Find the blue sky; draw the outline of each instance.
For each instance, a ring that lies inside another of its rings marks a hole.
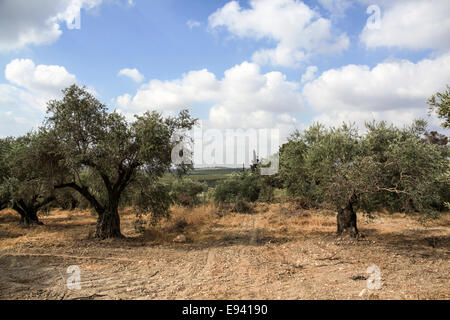
[[[27,0],[2,0],[0,4],[0,124],[0,136],[23,134],[39,124],[45,114],[45,101],[60,97],[60,90],[72,82],[87,86],[103,102],[113,109],[117,109],[131,119],[133,114],[155,109],[168,115],[188,106],[193,115],[207,122],[210,128],[279,128],[284,138],[295,128],[303,129],[316,120],[331,126],[346,121],[354,122],[361,127],[365,120],[384,120],[403,126],[418,117],[427,117],[426,98],[450,84],[450,2],[446,0],[370,0],[323,0],[313,1],[285,0],[223,1],[209,0],[57,0],[44,0],[34,3]],[[79,29],[68,28],[67,22],[77,17],[77,12],[81,12]],[[381,14],[368,22],[370,15],[366,11],[372,4]],[[439,121],[435,117],[428,119],[435,128]]]

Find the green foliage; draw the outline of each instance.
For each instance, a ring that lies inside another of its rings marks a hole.
[[[440,208],[448,198],[449,183],[442,178],[448,165],[448,146],[441,144],[430,143],[428,139],[423,139],[426,125],[425,121],[416,121],[411,126],[400,129],[393,126],[387,126],[385,122],[366,124],[367,132],[363,135],[359,135],[354,127],[345,125],[338,128],[325,129],[322,125],[314,125],[303,133],[296,132],[280,150],[280,178],[290,194],[320,203],[331,203],[338,207],[343,207],[353,195],[357,195],[360,208],[368,213],[381,207],[396,211],[424,211]]]
[[[303,196],[308,198],[314,202],[324,202],[326,187],[335,173],[337,168],[342,164],[350,161],[360,154],[359,138],[356,127],[345,125],[337,129],[333,128],[327,129],[323,126],[319,124],[315,124],[303,133],[295,132],[290,138],[287,144],[283,145],[280,151],[280,170],[279,175],[290,195]]]
[[[176,204],[187,207],[194,207],[200,203],[199,195],[207,190],[207,185],[193,180],[189,178],[182,178],[178,179],[174,179],[170,185],[170,193],[173,200]]]
[[[146,187],[139,188],[139,189],[134,202],[134,206],[137,211],[137,215],[139,218],[147,214],[150,216],[150,223],[154,226],[163,218],[170,218],[170,207],[173,203],[172,199],[170,196],[170,190],[168,186],[160,183],[154,183]]]
[[[275,177],[271,176],[261,176],[261,187],[259,197],[259,201],[271,203],[274,199],[274,194],[276,187],[277,182]]]
[[[441,191],[449,188],[439,178],[443,174],[448,163],[448,147],[444,145],[432,144],[421,138],[427,125],[422,121],[416,121],[411,126],[399,129],[392,126],[388,127],[383,123],[368,126],[368,132],[365,138],[366,154],[374,158],[379,168],[379,173],[375,174],[368,173],[377,183],[375,190],[378,194],[379,202],[383,201],[385,206],[394,211],[420,211],[443,206],[444,195]]]
[[[178,116],[164,118],[158,112],[146,112],[131,123],[127,121],[124,116],[116,112],[108,112],[107,107],[100,102],[84,88],[74,85],[62,91],[65,96],[60,100],[50,101],[48,105],[48,117],[44,131],[52,140],[55,147],[49,147],[47,153],[41,156],[59,160],[51,172],[47,171],[48,176],[54,181],[57,189],[72,188],[86,199],[100,216],[117,215],[117,209],[121,201],[121,197],[129,186],[136,182],[134,189],[141,185],[138,181],[143,174],[147,182],[145,189],[137,193],[141,197],[154,195],[162,196],[163,192],[158,182],[163,175],[172,165],[172,149],[180,143],[187,141],[182,131],[192,129],[196,122],[185,109]],[[157,205],[154,199],[142,200],[138,203],[146,203],[143,208],[152,208],[155,216],[163,215],[161,211],[167,208],[165,202]],[[177,166],[183,173],[192,166],[188,163],[182,163]],[[115,227],[115,236],[119,236],[119,227]],[[110,218],[103,218],[99,220],[109,223]]]
[[[217,185],[214,192],[214,201],[221,206],[230,207],[232,211],[246,212],[249,211],[249,207],[248,203],[257,201],[259,199],[261,188],[261,183],[260,176],[257,174],[244,171],[245,172],[235,173],[222,182]]]
[[[446,91],[441,93],[439,92],[432,96],[427,102],[430,106],[430,112],[436,112],[439,118],[443,119],[445,121],[441,125],[445,128],[450,128],[450,86],[447,85]]]
[[[11,150],[13,141],[15,141],[11,138],[6,138],[4,139],[0,139],[0,210],[6,208],[9,204],[11,197],[9,190],[9,186],[7,182],[11,175],[10,165],[8,162],[8,156]]]
[[[80,207],[80,202],[79,195],[71,190],[70,189],[66,189],[58,192],[55,196],[55,201],[54,206],[60,208],[64,210],[73,210]]]
[[[8,205],[19,213],[25,223],[38,222],[37,211],[47,205],[55,199],[54,191],[52,181],[45,176],[43,166],[52,164],[51,161],[45,164],[42,163],[39,156],[46,143],[46,136],[40,132],[30,133],[25,136],[14,139],[10,138],[2,140],[0,149],[2,154],[0,165],[0,196],[2,208]]]

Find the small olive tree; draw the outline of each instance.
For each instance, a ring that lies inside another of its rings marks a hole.
[[[207,190],[207,185],[193,180],[189,178],[184,177],[175,179],[170,183],[170,194],[174,202],[179,205],[186,207],[194,207],[200,203],[199,194]]]
[[[249,203],[257,201],[259,199],[261,190],[261,181],[260,177],[257,173],[253,173],[246,171],[242,172],[234,173],[219,183],[217,185],[214,191],[214,202],[222,208],[228,209],[234,212],[246,212],[250,211]]]
[[[118,209],[121,196],[127,188],[135,182],[144,187],[139,194],[143,197],[151,197],[150,190],[162,191],[156,186],[162,175],[172,166],[172,149],[186,138],[178,132],[191,129],[196,122],[185,109],[176,117],[163,118],[158,112],[147,112],[140,116],[135,116],[136,120],[131,123],[127,122],[124,116],[116,112],[108,112],[107,107],[100,102],[84,88],[74,85],[62,91],[65,96],[60,100],[55,100],[48,103],[48,117],[45,124],[45,131],[53,138],[54,146],[47,155],[61,158],[58,169],[53,168],[56,189],[70,188],[76,191],[89,201],[98,215],[96,237],[103,238],[122,237]],[[140,200],[143,209],[148,209],[152,201]],[[88,172],[93,178],[89,180],[82,179],[82,173]],[[188,163],[182,161],[181,166],[188,167]],[[101,184],[89,182],[101,180]],[[145,185],[138,179],[146,181]],[[54,173],[59,172],[59,177]]]
[[[0,196],[2,208],[8,206],[20,214],[22,223],[26,225],[34,224],[42,224],[38,218],[38,211],[56,199],[52,183],[45,175],[41,168],[41,161],[46,160],[39,157],[40,150],[45,143],[43,134],[39,132],[35,132],[19,138],[15,139],[10,138],[1,142],[2,146],[2,157],[0,185]]]

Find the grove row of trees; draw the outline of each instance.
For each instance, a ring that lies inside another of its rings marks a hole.
[[[37,212],[55,202],[63,206],[77,206],[82,202],[96,212],[98,217],[96,234],[98,238],[121,237],[119,205],[133,205],[139,214],[149,214],[153,222],[168,216],[171,203],[193,206],[197,203],[199,193],[207,191],[204,185],[185,179],[176,179],[168,185],[160,180],[173,165],[171,158],[173,147],[187,138],[178,132],[191,129],[197,121],[185,110],[175,117],[164,118],[156,112],[148,112],[129,123],[120,113],[106,111],[108,109],[83,88],[73,85],[63,91],[65,97],[48,103],[48,116],[39,130],[17,138],[0,139],[0,210],[10,207],[19,213],[24,224],[39,223]],[[426,122],[419,120],[404,128],[389,126],[384,122],[366,123],[366,133],[360,134],[357,127],[345,124],[338,128],[327,128],[317,123],[302,132],[296,131],[280,149],[280,172],[274,176],[260,176],[260,166],[249,172],[235,174],[216,186],[212,197],[219,206],[238,211],[247,211],[249,202],[272,201],[275,188],[285,189],[289,195],[313,206],[331,205],[338,210],[338,232],[349,230],[357,234],[355,208],[368,213],[382,208],[394,211],[434,212],[444,210],[450,199],[450,171],[448,138],[436,132],[426,132]],[[448,91],[432,97],[428,102],[445,121],[443,125],[448,127]],[[183,163],[178,165],[177,171],[184,174],[192,165]]]
[[[37,211],[57,197],[58,191],[73,190],[83,197],[98,215],[96,234],[98,238],[121,237],[120,220],[118,209],[122,196],[132,191],[135,207],[144,212],[151,212],[153,217],[165,216],[171,203],[166,196],[166,188],[158,181],[172,165],[171,157],[172,149],[185,138],[177,133],[181,130],[191,129],[196,122],[187,111],[183,111],[176,117],[164,118],[156,112],[148,112],[141,116],[137,116],[134,122],[128,123],[123,116],[116,112],[109,113],[106,106],[102,104],[85,89],[74,85],[62,91],[65,97],[48,103],[48,116],[43,126],[37,131],[16,139],[9,138],[1,140],[0,153],[0,209],[9,206],[19,213],[26,224],[38,222]],[[180,170],[187,170],[190,165],[181,163]]]

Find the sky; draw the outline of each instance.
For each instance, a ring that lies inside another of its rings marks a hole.
[[[427,98],[450,85],[450,0],[320,0],[314,1],[278,0],[223,1],[217,0],[0,0],[0,137],[21,135],[40,126],[46,114],[46,102],[61,98],[61,90],[75,83],[86,87],[103,103],[132,120],[134,115],[154,109],[166,115],[172,115],[187,107],[208,129],[279,130],[282,142],[296,129],[305,129],[316,121],[329,126],[338,126],[345,122],[353,122],[362,129],[365,121],[384,120],[402,127],[419,118],[428,119],[431,128],[438,128],[439,120],[428,114]],[[448,129],[439,128],[440,132],[449,135]]]

